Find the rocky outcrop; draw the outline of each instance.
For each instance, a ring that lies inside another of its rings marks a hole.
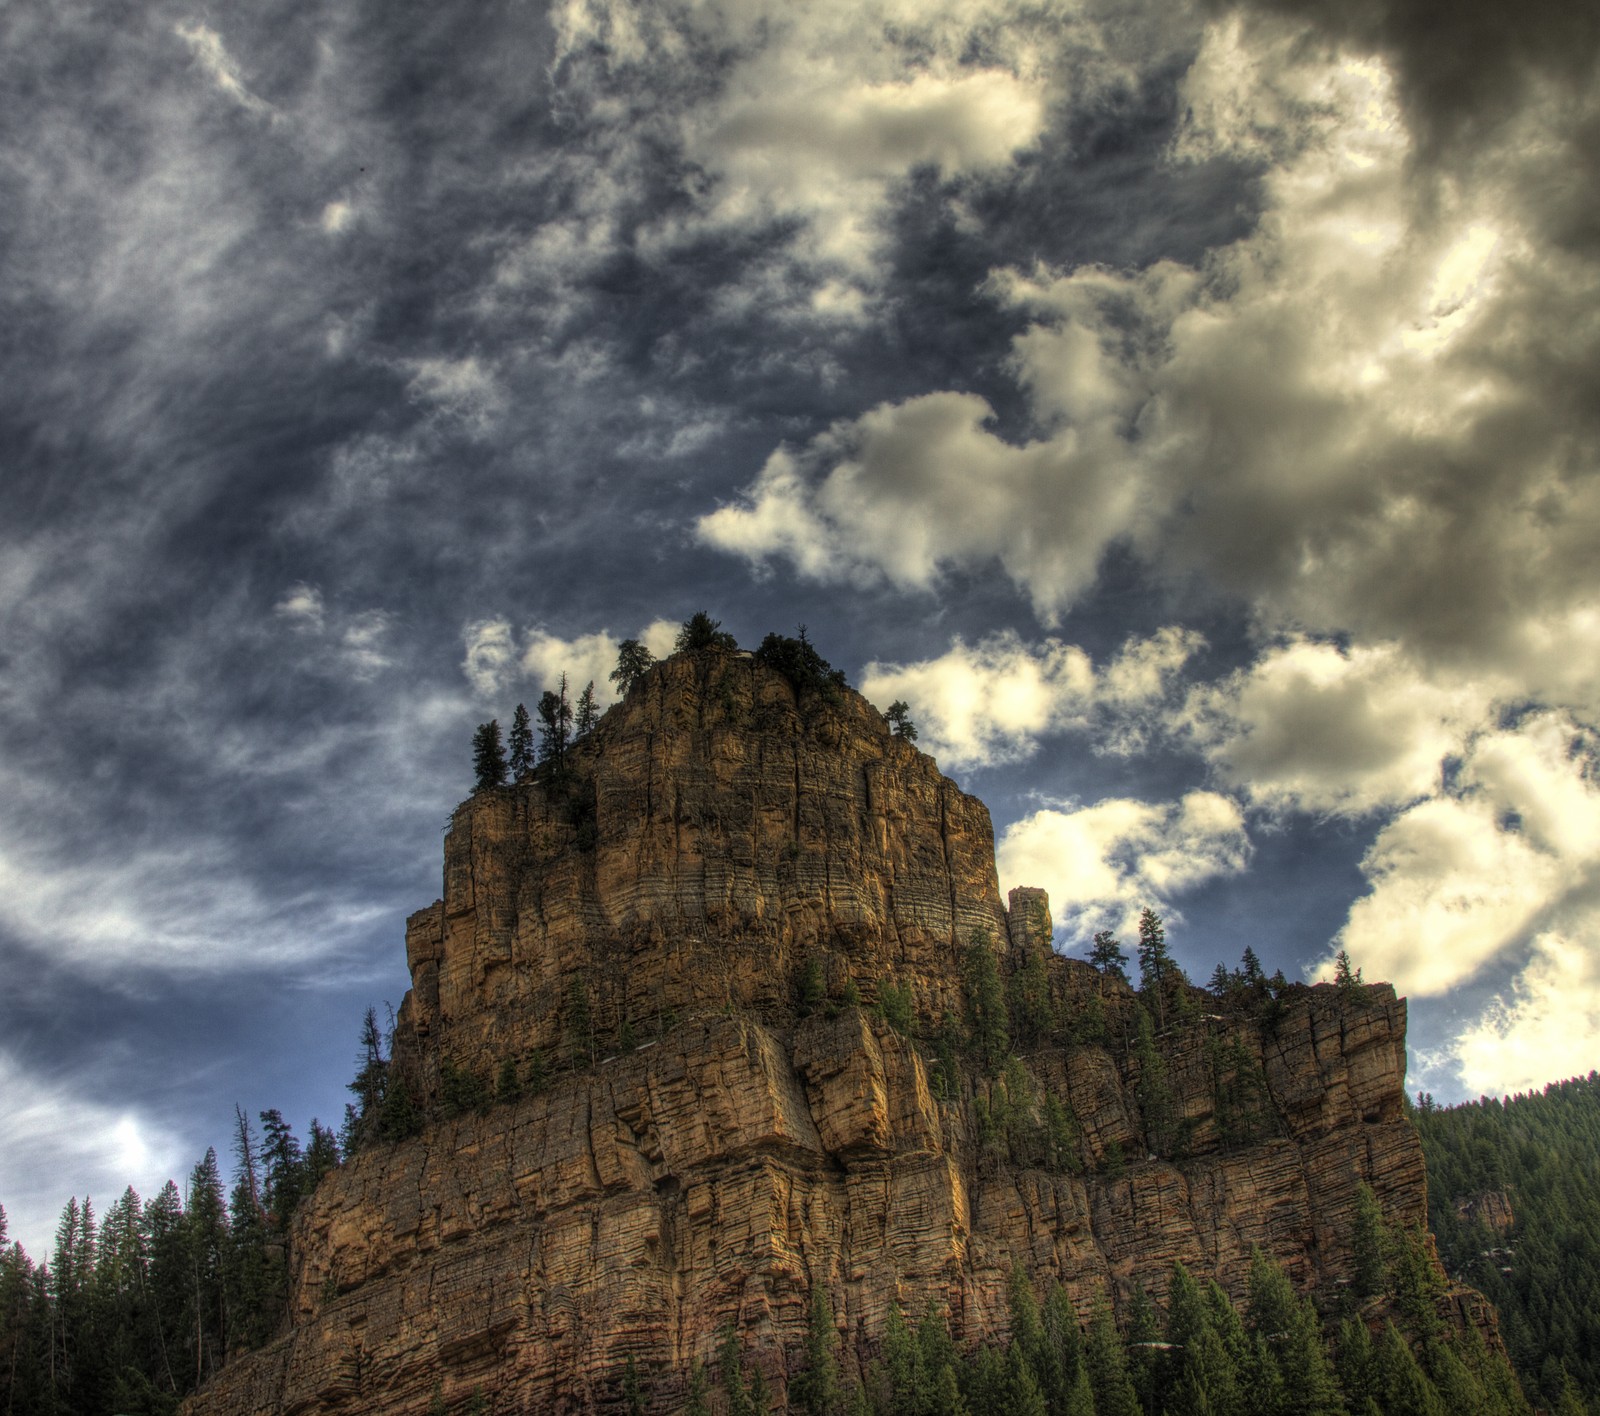
[[[1049,903],[1038,890],[998,897],[989,816],[855,694],[797,688],[749,655],[709,650],[660,664],[573,750],[565,771],[476,796],[457,811],[446,842],[443,898],[407,922],[412,988],[400,1012],[393,1067],[432,1119],[412,1139],[364,1148],[326,1179],[295,1217],[291,1313],[279,1341],[230,1367],[192,1403],[197,1413],[420,1412],[483,1387],[508,1411],[620,1410],[620,1378],[630,1358],[659,1410],[676,1410],[691,1363],[710,1360],[720,1327],[732,1321],[777,1394],[799,1361],[811,1288],[826,1285],[852,1361],[873,1350],[893,1300],[917,1314],[935,1304],[963,1344],[1003,1332],[1011,1267],[1062,1281],[1083,1312],[1102,1294],[1123,1305],[1138,1286],[1162,1295],[1175,1258],[1240,1293],[1255,1245],[1281,1258],[1304,1290],[1332,1295],[1352,1270],[1350,1218],[1363,1180],[1395,1224],[1425,1221],[1423,1155],[1402,1108],[1405,1007],[1387,986],[1291,988],[1274,1001],[1181,991],[1154,1052],[1137,1044],[1138,1003],[1125,982],[1049,952]],[[988,971],[1036,995],[1010,1064],[983,1066],[960,1020]],[[449,1117],[449,1098],[533,1075],[547,1078],[539,1092]]]

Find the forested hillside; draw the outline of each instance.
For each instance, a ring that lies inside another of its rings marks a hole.
[[[1447,1270],[1483,1291],[1499,1309],[1504,1339],[1531,1396],[1554,1406],[1563,1388],[1563,1367],[1593,1405],[1600,1396],[1600,1073],[1550,1085],[1541,1092],[1442,1108],[1424,1094],[1414,1116],[1422,1137],[1430,1182],[1430,1223]]]

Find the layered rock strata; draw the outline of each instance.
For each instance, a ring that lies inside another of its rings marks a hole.
[[[1064,1283],[1082,1312],[1103,1294],[1122,1306],[1139,1285],[1161,1296],[1175,1259],[1241,1293],[1255,1245],[1282,1259],[1301,1288],[1331,1296],[1349,1276],[1355,1191],[1366,1181],[1393,1224],[1425,1222],[1422,1150],[1403,1112],[1405,1006],[1387,986],[1295,988],[1259,1007],[1182,989],[1153,1054],[1136,1045],[1138,1002],[1124,981],[1050,952],[1048,903],[1038,890],[998,897],[990,816],[849,690],[800,689],[747,654],[706,650],[657,665],[571,754],[563,770],[477,795],[457,810],[445,845],[444,897],[407,922],[412,988],[400,1010],[393,1067],[432,1118],[415,1138],[365,1148],[325,1179],[294,1220],[291,1310],[281,1339],[231,1366],[191,1406],[200,1413],[419,1412],[482,1389],[502,1412],[617,1411],[630,1357],[656,1410],[677,1410],[692,1362],[711,1363],[720,1328],[732,1321],[778,1396],[798,1365],[812,1287],[826,1285],[852,1363],[872,1353],[893,1300],[917,1315],[934,1305],[963,1344],[1003,1334],[1011,1267]],[[1004,1072],[975,1060],[960,1023],[986,960],[1000,977],[1043,982],[1049,1005]],[[540,1092],[449,1118],[440,1113],[452,1084],[545,1075]],[[1153,1127],[1153,1069],[1161,1070],[1162,1127]]]

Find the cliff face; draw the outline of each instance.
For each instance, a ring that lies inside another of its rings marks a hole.
[[[1125,983],[1049,953],[1048,904],[1036,890],[998,898],[990,817],[853,694],[804,694],[747,655],[708,651],[662,663],[575,749],[565,774],[478,795],[457,811],[445,847],[444,897],[407,923],[412,986],[399,1015],[394,1066],[434,1119],[413,1139],[363,1149],[325,1180],[295,1218],[290,1326],[273,1346],[232,1366],[193,1403],[195,1413],[426,1411],[436,1387],[451,1401],[481,1385],[506,1411],[620,1410],[620,1378],[631,1356],[657,1409],[676,1410],[692,1360],[710,1361],[720,1327],[731,1319],[777,1394],[799,1362],[812,1285],[826,1285],[850,1355],[870,1353],[894,1298],[913,1314],[937,1304],[961,1343],[1003,1333],[1011,1266],[1061,1280],[1084,1312],[1100,1294],[1124,1304],[1137,1283],[1162,1295],[1174,1258],[1240,1292],[1254,1244],[1281,1258],[1302,1287],[1330,1293],[1352,1270],[1350,1214],[1364,1179],[1393,1223],[1425,1221],[1422,1151],[1402,1111],[1405,1009],[1388,987],[1292,989],[1272,1006],[1230,1008],[1182,990],[1153,1050],[1137,1046],[1137,1004]],[[981,1065],[958,1025],[984,961],[1033,991],[1035,1023],[1006,1070]],[[440,1107],[463,1077],[489,1081],[544,1072],[542,1091],[451,1118]]]

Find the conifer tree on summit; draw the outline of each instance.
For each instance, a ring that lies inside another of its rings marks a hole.
[[[541,696],[536,710],[540,723],[540,748],[542,761],[555,764],[558,770],[564,765],[566,751],[571,735],[573,716],[568,690],[566,674],[561,673],[558,690],[546,690]]]
[[[534,742],[529,714],[524,704],[518,703],[514,712],[509,737],[509,767],[513,781],[520,781],[532,771],[535,764]]]
[[[592,732],[599,719],[599,711],[596,699],[594,682],[590,679],[578,698],[574,726],[574,737],[581,738]]]
[[[618,698],[626,698],[633,685],[655,662],[654,656],[639,640],[625,639],[620,643],[617,664],[608,677],[616,685]]]
[[[507,773],[507,763],[498,720],[493,719],[477,727],[473,742],[473,756],[475,777],[474,792],[504,785]]]

